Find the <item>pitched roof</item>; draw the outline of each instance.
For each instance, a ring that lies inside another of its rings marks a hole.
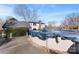
[[[40,23],[38,22],[31,21],[27,22],[23,21],[18,21],[15,23],[16,24],[9,26],[13,28],[22,27],[30,27],[30,24],[28,23]],[[43,24],[45,23],[40,22]]]
[[[29,27],[30,26],[29,23],[28,23],[24,21],[18,21],[14,24],[15,25],[9,26],[14,28],[19,27]]]
[[[29,23],[39,23],[39,21],[29,21]],[[46,24],[42,22],[41,22],[41,24]]]

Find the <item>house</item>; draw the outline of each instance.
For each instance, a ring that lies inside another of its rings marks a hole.
[[[45,23],[44,23],[40,21],[36,22],[32,21],[29,21],[29,23],[31,27],[32,30],[35,29],[37,30],[42,29],[45,27]]]
[[[10,19],[12,20],[7,21],[11,24],[10,27],[15,28],[19,28],[24,27],[31,28],[31,30],[36,29],[36,30],[41,29],[43,29],[45,27],[45,23],[44,23],[40,21],[35,22],[37,21],[27,21],[29,22],[23,21],[18,21],[14,20]]]
[[[34,29],[38,30],[39,29],[43,29],[45,27],[45,23],[40,22],[28,21],[29,22],[21,21],[17,21],[16,24],[15,24],[10,27],[15,28],[23,27],[30,28],[33,30]]]
[[[21,27],[30,28],[32,31],[34,29],[39,30],[44,28],[45,27],[45,23],[44,23],[41,21],[26,21],[28,22],[24,21],[18,21],[14,18],[10,18],[6,21],[9,25],[9,27],[16,28],[23,28]]]

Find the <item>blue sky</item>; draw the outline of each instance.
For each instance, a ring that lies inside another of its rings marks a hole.
[[[78,13],[76,12],[79,12],[79,4],[28,4],[26,5],[30,8],[33,8],[37,10],[38,10],[38,14],[40,15],[40,19],[38,20],[42,19],[41,20],[46,23],[50,21],[56,21],[57,23],[61,23],[67,15],[73,13],[74,12]],[[19,19],[21,18],[15,15],[17,14],[14,14],[13,9],[14,11],[14,7],[16,7],[16,4],[0,4],[0,17],[2,20],[6,20],[7,16],[12,16],[16,18],[17,18],[17,19],[22,21],[24,19]]]

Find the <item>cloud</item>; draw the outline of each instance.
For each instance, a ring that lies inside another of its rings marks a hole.
[[[8,17],[6,16],[13,16],[13,12],[12,8],[6,5],[0,5],[0,17],[3,21],[4,20]]]
[[[4,15],[2,16],[7,15],[11,15],[12,13],[12,9],[9,7],[2,5],[4,6],[0,5],[0,15]]]

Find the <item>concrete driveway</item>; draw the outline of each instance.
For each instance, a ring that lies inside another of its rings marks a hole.
[[[18,37],[14,39],[10,42],[1,46],[0,47],[0,54],[48,54],[48,52],[38,48],[29,43],[28,39],[25,35],[24,37]]]

